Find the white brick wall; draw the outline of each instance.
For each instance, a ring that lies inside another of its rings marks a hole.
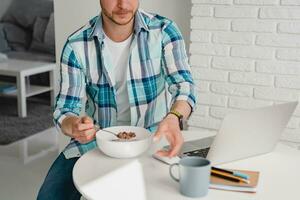
[[[300,1],[298,0],[281,0],[281,4],[284,5],[300,5]]]
[[[285,60],[300,61],[300,49],[281,49],[277,50],[277,52],[276,57],[280,60]]]
[[[299,34],[300,32],[300,22],[281,22],[283,23],[279,23],[278,26],[278,31],[281,33],[292,33]]]
[[[233,33],[234,32],[260,32],[271,33],[275,31],[276,29],[276,23],[271,21],[252,20],[250,19],[233,19],[231,25]]]
[[[296,19],[300,19],[300,15],[299,8],[287,8],[283,6],[279,7],[277,7],[273,6],[275,7],[261,8],[260,9],[259,18],[266,19],[276,19],[280,20],[284,19],[291,20]]]
[[[254,71],[255,67],[255,62],[249,59],[234,58],[228,57],[214,57],[212,60],[212,62],[211,67],[213,68],[226,70],[239,71]]]
[[[222,120],[227,113],[241,109],[250,109],[290,101],[300,100],[300,0],[192,0],[192,6],[190,60],[195,81],[198,100],[196,109],[189,123],[192,126],[216,130],[220,127]],[[300,106],[298,106],[286,129],[282,139],[291,140],[300,142]]]

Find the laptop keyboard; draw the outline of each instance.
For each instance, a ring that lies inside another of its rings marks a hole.
[[[195,150],[186,152],[183,153],[184,156],[197,156],[201,157],[206,158],[206,157],[208,153],[210,148],[208,147],[209,148],[199,149]]]

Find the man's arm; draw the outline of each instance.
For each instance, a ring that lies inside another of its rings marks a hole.
[[[196,103],[195,90],[194,82],[192,77],[191,70],[190,66],[188,62],[188,57],[186,53],[185,44],[182,35],[177,26],[174,22],[172,22],[164,28],[163,33],[163,38],[162,42],[163,50],[162,68],[164,72],[166,81],[168,85],[168,90],[172,96],[172,108],[177,107],[177,105],[175,105],[175,101],[184,101],[188,103],[193,112]],[[183,115],[186,110],[190,110],[186,105],[185,109],[182,109]]]
[[[95,131],[93,127],[93,120],[87,117],[79,117],[81,110],[82,104],[82,100],[85,93],[85,80],[81,65],[69,41],[64,46],[61,58],[60,70],[61,76],[60,85],[60,89],[59,93],[57,97],[55,108],[53,115],[55,124],[59,131],[68,136],[75,139],[81,143],[86,143],[92,140],[94,136]]]
[[[163,41],[163,67],[165,75],[165,78],[169,86],[169,91],[172,95],[172,109],[178,112],[182,115],[184,119],[188,119],[188,118],[193,110],[196,102],[194,91],[194,83],[191,74],[187,56],[185,50],[184,42],[181,34],[178,28],[174,23],[170,23],[164,30]],[[155,141],[160,139],[163,136],[165,136],[169,143],[171,148],[167,151],[161,150],[157,152],[160,156],[165,156],[172,157],[177,155],[182,147],[183,141],[179,125],[178,117],[173,114],[169,113],[160,123],[154,138]]]

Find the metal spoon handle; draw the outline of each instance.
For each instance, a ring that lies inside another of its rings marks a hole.
[[[101,129],[98,125],[94,125],[94,126],[96,130],[97,131],[101,130],[102,131],[110,133],[116,136],[117,138],[118,136],[119,135],[115,133],[107,130]]]
[[[107,132],[112,134],[116,136],[117,138],[118,136],[119,135],[115,133],[107,130],[102,129],[101,131]]]

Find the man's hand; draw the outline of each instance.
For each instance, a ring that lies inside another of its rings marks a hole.
[[[62,127],[63,132],[67,135],[73,138],[82,144],[88,143],[88,142],[92,141],[95,137],[96,131],[94,127],[93,120],[90,118],[86,116],[82,117],[67,117],[67,118],[63,120]]]
[[[160,123],[158,127],[157,131],[154,136],[154,141],[158,141],[159,140],[164,136],[165,136],[169,143],[171,148],[167,151],[163,150],[159,150],[156,154],[160,156],[165,156],[172,157],[176,156],[179,152],[182,146],[183,142],[183,138],[181,134],[178,119],[175,115],[171,114],[168,114]]]

